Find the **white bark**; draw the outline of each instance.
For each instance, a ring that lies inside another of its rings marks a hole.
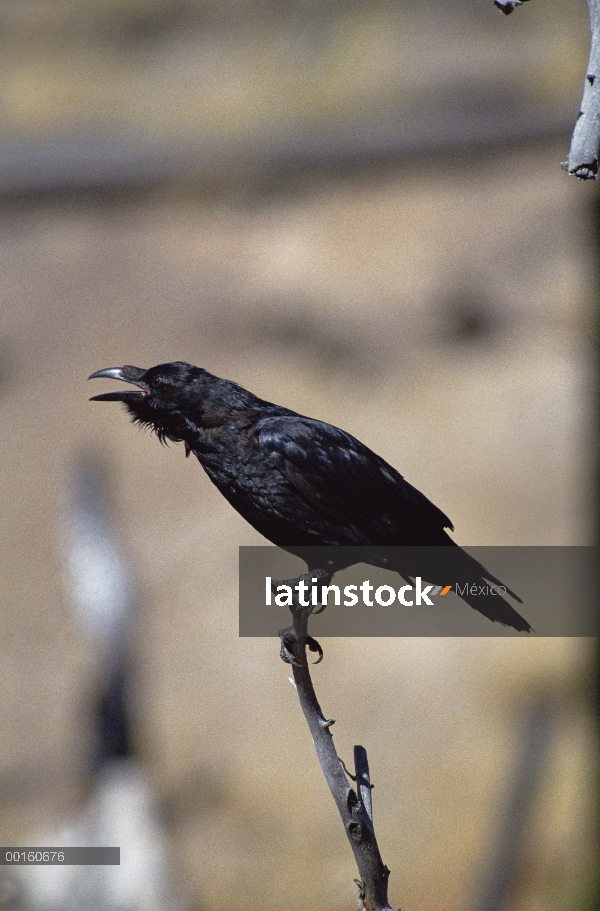
[[[591,34],[591,43],[590,56],[585,81],[583,98],[580,112],[573,134],[568,160],[564,166],[568,173],[581,179],[596,179],[600,146],[600,0],[586,0],[590,14]]]

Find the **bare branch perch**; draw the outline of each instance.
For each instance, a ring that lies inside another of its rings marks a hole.
[[[318,702],[311,678],[306,653],[306,646],[322,655],[319,645],[308,634],[308,618],[312,609],[295,604],[291,608],[292,620],[291,628],[281,631],[282,657],[292,665],[294,680],[302,709],[309,727],[321,767],[339,812],[362,880],[356,881],[359,888],[359,906],[366,911],[392,911],[388,902],[387,887],[390,872],[383,862],[374,832],[371,801],[371,787],[366,750],[358,745],[354,749],[356,791],[351,787],[343,764],[337,754],[330,729],[334,721],[325,717]]]
[[[582,179],[596,179],[598,170],[598,160],[600,156],[600,0],[586,0],[590,16],[591,36],[590,55],[584,85],[583,99],[572,137],[568,160],[560,166],[570,175]],[[493,0],[494,4],[506,15],[511,13],[526,0]]]
[[[567,173],[582,179],[596,179],[600,146],[600,0],[586,0],[590,16],[591,36],[590,56],[584,86],[583,100],[572,138],[568,160],[563,166]]]
[[[514,11],[518,7],[522,5],[525,0],[493,0],[494,4],[506,15],[508,15]]]

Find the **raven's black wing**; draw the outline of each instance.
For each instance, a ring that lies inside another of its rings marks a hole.
[[[305,417],[286,415],[265,417],[257,422],[252,448],[257,444],[266,464],[279,473],[289,491],[289,508],[294,511],[296,525],[305,523],[309,528],[322,527],[325,533],[321,543],[336,545],[432,545],[453,543],[444,530],[453,528],[449,518],[380,457],[351,435],[331,425]]]
[[[285,547],[296,543],[368,547],[376,552],[364,555],[363,560],[394,569],[406,579],[415,573],[395,550],[395,546],[442,546],[438,555],[428,550],[424,575],[429,581],[444,584],[455,578],[477,584],[486,579],[496,584],[503,584],[456,544],[444,530],[454,528],[447,516],[380,457],[351,435],[331,425],[298,416],[277,416],[261,419],[256,425],[254,445],[259,446],[266,465],[279,475],[277,506],[279,518],[287,521],[296,530],[286,541],[271,539],[300,556],[302,548]],[[491,620],[530,633],[531,627],[502,596],[474,597],[469,594],[460,597]],[[507,589],[519,602],[519,597]]]

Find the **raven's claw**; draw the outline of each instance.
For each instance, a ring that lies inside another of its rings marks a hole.
[[[319,664],[322,660],[324,655],[323,650],[317,640],[310,636],[307,636],[306,643],[310,651],[318,653],[318,657],[314,664]]]
[[[297,661],[288,647],[288,642],[291,646],[292,642],[297,641],[291,628],[279,631],[279,635],[281,640],[280,657],[284,662],[298,667],[302,665]]]
[[[284,662],[298,667],[302,664],[298,661],[290,649],[298,640],[294,630],[289,627],[278,632],[281,641],[280,656]],[[324,653],[322,648],[316,639],[310,636],[306,636],[305,643],[310,651],[318,654],[318,657],[314,664],[318,664],[322,661]]]

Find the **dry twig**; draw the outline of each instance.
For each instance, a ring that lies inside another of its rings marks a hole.
[[[289,628],[280,632],[283,659],[292,666],[294,679],[301,706],[310,730],[321,767],[339,812],[358,867],[360,881],[356,880],[359,890],[359,907],[365,911],[392,911],[388,902],[387,887],[390,872],[383,862],[376,839],[373,824],[370,777],[366,750],[361,746],[354,746],[355,775],[350,776],[356,783],[356,789],[350,785],[345,767],[337,754],[330,729],[334,721],[325,718],[317,699],[310,674],[306,648],[319,653],[319,662],[323,653],[317,642],[308,635],[308,619],[313,608],[303,607],[297,601],[291,608],[292,623]],[[315,572],[299,578],[316,581]],[[284,584],[293,586],[300,580],[293,580]]]
[[[560,166],[569,174],[583,180],[588,179],[596,179],[600,152],[600,0],[586,0],[590,16],[591,38],[590,56],[584,83],[583,99],[572,137],[568,160]],[[523,3],[523,0],[493,0],[496,6],[507,15]]]

